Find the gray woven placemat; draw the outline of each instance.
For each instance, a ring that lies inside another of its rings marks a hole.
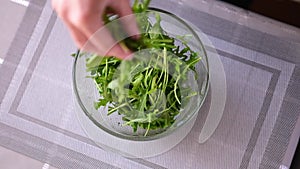
[[[216,48],[224,65],[227,83],[227,100],[224,114],[219,126],[212,137],[204,144],[198,144],[198,137],[206,117],[211,100],[209,95],[201,109],[196,123],[191,132],[181,143],[168,152],[158,156],[146,159],[128,159],[103,150],[95,145],[83,132],[75,115],[73,102],[71,73],[73,60],[69,55],[76,50],[64,26],[51,9],[49,1],[32,0],[24,16],[23,20],[0,69],[1,76],[0,81],[0,114],[0,145],[60,168],[201,168],[224,169],[241,168],[266,168],[279,168],[282,164],[289,165],[285,160],[293,151],[291,143],[299,138],[299,128],[295,127],[299,118],[300,102],[300,45],[292,42],[251,29],[245,26],[216,17],[184,5],[179,6],[172,1],[154,1],[153,6],[169,10],[191,22],[206,33]]]

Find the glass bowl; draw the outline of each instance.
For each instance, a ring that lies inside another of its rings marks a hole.
[[[86,71],[86,62],[96,55],[90,52],[84,52],[78,51],[76,54],[73,70],[73,86],[77,102],[82,111],[99,129],[104,131],[113,136],[123,139],[135,141],[146,141],[158,139],[170,134],[177,129],[190,121],[194,117],[196,116],[206,97],[208,90],[209,71],[207,55],[203,45],[196,32],[197,28],[176,16],[168,12],[155,8],[151,8],[145,13],[143,13],[143,17],[146,15],[150,21],[154,24],[158,13],[161,20],[160,24],[164,31],[171,37],[175,39],[175,43],[181,45],[186,44],[202,58],[195,66],[195,71],[186,71],[186,79],[179,81],[177,86],[180,90],[180,99],[189,94],[182,92],[187,88],[192,89],[188,92],[193,93],[183,104],[183,99],[182,101],[179,113],[174,118],[174,122],[169,126],[165,128],[149,130],[138,127],[137,131],[134,131],[131,126],[125,125],[121,115],[114,113],[107,115],[110,105],[102,106],[97,110],[94,105],[97,100],[102,97],[99,93],[95,84],[92,78],[87,78],[90,76],[90,72]],[[157,58],[150,57],[153,53],[153,49],[144,49],[134,53],[134,57],[130,60],[122,61],[118,68],[115,72],[113,77],[117,78],[122,76],[122,65],[127,65],[128,69],[130,69],[136,65],[143,65],[147,66],[152,60]],[[171,72],[175,72],[176,66],[170,62],[167,67],[169,76],[176,78],[176,76]],[[165,106],[168,93],[162,93],[166,96],[159,100],[155,100],[160,103],[157,105]],[[112,91],[112,96],[116,101],[122,96],[118,93]],[[166,69],[165,65],[157,66],[156,64],[156,69],[162,70]],[[167,60],[178,57],[173,54],[169,54]],[[128,81],[127,85],[130,85],[131,81]],[[130,108],[128,113],[134,110]],[[182,61],[181,65],[186,63]],[[127,96],[125,92],[124,97]],[[147,114],[148,112],[141,112]]]

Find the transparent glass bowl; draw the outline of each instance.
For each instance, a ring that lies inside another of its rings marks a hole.
[[[161,18],[161,25],[162,27],[168,35],[180,41],[177,37],[185,37],[186,42],[192,50],[198,53],[201,59],[195,67],[197,72],[195,78],[195,74],[191,70],[187,74],[187,80],[180,82],[180,86],[188,87],[192,89],[192,91],[197,93],[196,95],[190,98],[188,102],[182,105],[180,112],[176,117],[175,121],[172,125],[165,129],[151,131],[145,135],[146,130],[140,129],[135,133],[130,126],[123,125],[122,116],[117,113],[114,113],[108,116],[107,114],[108,110],[108,106],[100,107],[97,111],[94,106],[94,102],[100,98],[94,82],[91,78],[86,78],[91,74],[86,71],[86,60],[94,55],[91,53],[78,51],[77,52],[73,68],[73,86],[76,98],[77,101],[81,110],[95,125],[99,127],[99,130],[103,130],[108,133],[116,137],[129,140],[138,141],[144,141],[158,139],[170,134],[177,129],[190,121],[192,117],[196,116],[206,97],[208,91],[209,81],[209,72],[207,55],[203,45],[196,32],[197,28],[174,15],[165,11],[154,8],[148,10],[147,15],[151,21],[156,19],[154,15],[159,14]],[[129,62],[136,64],[143,64],[149,62],[150,57],[145,57],[149,51],[145,50],[139,53],[136,53],[136,57]],[[169,65],[170,69],[172,69],[173,65]]]

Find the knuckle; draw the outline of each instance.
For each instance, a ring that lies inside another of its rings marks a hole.
[[[52,8],[55,9],[56,8],[56,4],[57,4],[56,0],[52,0],[51,3]]]
[[[85,44],[79,41],[76,41],[76,46],[80,49],[82,49],[84,45]]]
[[[60,14],[62,10],[66,8],[66,5],[60,1],[58,0],[52,0],[51,3],[52,8],[59,14],[59,12]]]
[[[86,42],[86,40],[82,38],[77,38],[76,40],[76,44],[79,48],[83,48]]]
[[[67,19],[68,17],[68,10],[65,6],[61,5],[54,4],[53,7],[56,12],[60,18],[61,17],[63,19]]]
[[[74,24],[79,25],[83,24],[87,24],[89,20],[90,16],[90,14],[91,13],[82,11],[80,12],[74,13],[71,17],[72,20]]]
[[[58,13],[61,18],[66,20],[67,18],[68,20],[68,15],[69,17],[68,12],[66,9],[60,9],[58,12]]]

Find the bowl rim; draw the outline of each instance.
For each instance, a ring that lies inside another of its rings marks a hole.
[[[167,131],[169,132],[164,131],[164,132],[149,136],[131,136],[120,133],[110,130],[102,125],[97,121],[93,118],[86,108],[81,99],[78,90],[76,78],[76,66],[78,59],[80,56],[80,49],[78,49],[76,53],[72,71],[72,77],[73,91],[75,94],[76,100],[82,110],[87,117],[98,127],[109,134],[118,138],[134,141],[149,141],[164,137],[172,133],[178,128],[182,127],[196,115],[197,115],[205,100],[207,96],[209,89],[209,65],[207,55],[207,53],[203,44],[198,35],[190,25],[186,21],[176,15],[162,9],[151,7],[146,11],[149,12],[158,12],[169,15],[174,18],[188,28],[196,39],[200,44],[200,46],[203,51],[204,56],[206,60],[206,78],[207,80],[205,88],[205,93],[203,94],[203,98],[198,105],[192,112],[190,116],[188,116],[186,120],[182,121],[178,126],[174,128],[174,126],[172,129],[172,125]]]

